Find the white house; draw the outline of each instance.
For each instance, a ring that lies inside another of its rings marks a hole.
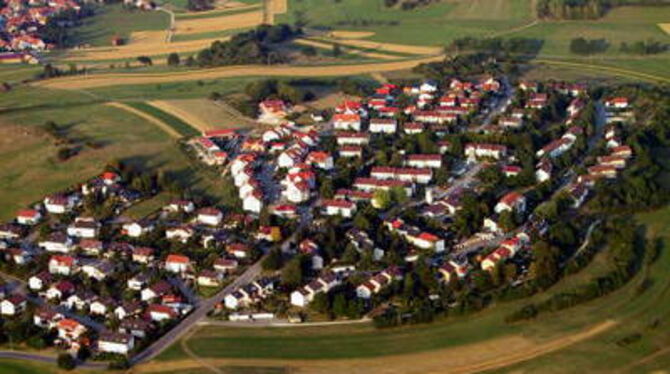
[[[97,237],[99,232],[100,224],[90,217],[77,217],[73,223],[67,228],[67,234],[72,237],[81,238],[91,239]]]
[[[44,206],[48,213],[55,214],[62,214],[71,211],[75,204],[75,198],[71,196],[57,195],[53,195],[45,198],[43,202],[44,202]]]
[[[74,273],[76,269],[76,260],[74,257],[63,255],[55,255],[50,258],[48,266],[49,273],[53,274],[62,275],[70,275]]]
[[[407,156],[405,163],[408,166],[415,168],[442,168],[442,156],[438,154],[413,154]]]
[[[25,297],[21,295],[13,295],[0,302],[0,314],[7,316],[14,316],[19,314],[24,311],[27,304]]]
[[[54,252],[67,253],[71,251],[73,247],[72,239],[63,233],[59,232],[51,233],[44,241],[40,241],[38,245],[48,252]]]
[[[186,256],[174,254],[167,255],[165,262],[165,270],[169,272],[176,273],[183,273],[189,270],[191,266],[190,259]]]
[[[203,208],[198,211],[197,221],[201,224],[212,226],[217,226],[221,224],[223,217],[223,215],[221,211],[215,208]]]
[[[393,119],[388,119],[374,118],[370,120],[369,126],[369,130],[371,133],[375,133],[392,134],[396,133],[397,129],[397,121]]]
[[[22,210],[18,212],[16,219],[19,224],[26,225],[34,225],[38,223],[42,219],[42,215],[40,211],[33,209],[29,209],[25,210]]]
[[[100,334],[98,341],[98,349],[100,352],[117,354],[124,355],[128,355],[130,351],[134,348],[134,336],[130,334],[119,333],[111,332],[104,332]]]
[[[525,212],[526,206],[526,198],[519,193],[515,192],[511,192],[502,197],[501,199],[494,208],[494,211],[499,214],[505,211],[509,211],[522,213]]]
[[[135,222],[127,223],[122,226],[122,229],[125,234],[130,237],[137,238],[142,236],[154,230],[154,224],[147,220],[141,220]]]
[[[361,131],[361,119],[359,114],[338,113],[340,114],[333,115],[332,121],[333,127],[335,130],[356,131]]]
[[[350,201],[341,199],[332,199],[330,200],[326,200],[322,202],[323,211],[325,215],[333,216],[337,215],[348,218],[352,217],[356,210],[356,204]]]

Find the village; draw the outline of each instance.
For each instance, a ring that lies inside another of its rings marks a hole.
[[[369,98],[345,100],[325,113],[311,113],[308,125],[289,121],[293,104],[270,96],[259,104],[259,128],[246,133],[238,130],[212,130],[184,141],[198,160],[235,186],[238,196],[236,208],[197,204],[194,199],[178,198],[140,220],[127,219],[122,212],[162,191],[161,181],[127,172],[122,165],[110,165],[97,176],[65,191],[57,191],[16,214],[16,219],[0,227],[4,285],[0,309],[5,329],[23,327],[23,340],[38,340],[45,346],[54,346],[80,359],[131,360],[153,344],[167,344],[172,330],[184,329],[204,316],[241,323],[294,322],[370,318],[399,303],[409,286],[407,279],[421,273],[431,292],[412,296],[428,300],[449,299],[449,287],[467,287],[483,275],[517,285],[528,279],[534,242],[546,235],[556,217],[549,217],[541,207],[549,200],[559,201],[561,217],[576,216],[598,183],[615,183],[620,172],[634,161],[632,148],[626,144],[626,124],[632,115],[632,104],[624,97],[589,98],[587,86],[577,84],[521,82],[513,86],[505,77],[487,77],[477,81],[422,82],[412,85],[381,84]],[[541,132],[544,143],[536,149],[521,138],[531,131]]]

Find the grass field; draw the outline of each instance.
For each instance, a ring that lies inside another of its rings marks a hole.
[[[133,32],[144,31],[153,31],[166,30],[169,26],[169,17],[166,13],[156,11],[150,12],[135,10],[126,10],[119,4],[113,4],[109,5],[96,7],[96,14],[92,17],[86,18],[83,25],[75,29],[74,35],[76,36],[78,44],[89,44],[92,46],[111,46],[111,41],[112,37],[117,36],[128,39]]]
[[[170,170],[190,187],[203,192],[217,201],[228,201],[232,193],[221,179],[197,168],[178,148],[172,138],[161,129],[141,118],[123,110],[105,105],[96,98],[81,92],[57,91],[21,87],[4,94],[0,109],[0,127],[4,133],[0,143],[0,189],[3,193],[0,197],[0,221],[12,218],[17,210],[54,192],[85,180],[99,173],[106,163],[114,159],[125,160],[145,168],[163,168]],[[88,141],[101,144],[102,148],[96,149],[84,146],[80,153],[67,161],[61,162],[56,159],[57,145],[39,128],[49,119],[67,127],[68,135],[82,143]],[[188,131],[196,131],[189,127]]]
[[[172,128],[183,136],[194,136],[199,135],[199,132],[193,127],[179,118],[149,104],[142,102],[128,102],[127,105],[152,116],[162,121],[172,127]]]
[[[190,349],[201,357],[240,359],[261,363],[267,360],[277,365],[320,359],[336,360],[346,358],[365,368],[366,357],[386,356],[390,360],[397,355],[433,351],[436,357],[446,357],[450,350],[480,342],[517,337],[525,341],[540,342],[581,329],[592,324],[608,319],[617,324],[616,328],[605,329],[602,333],[565,349],[512,368],[521,372],[601,372],[611,368],[624,367],[666,346],[670,341],[670,331],[665,324],[670,311],[670,299],[666,296],[670,286],[670,254],[666,246],[659,258],[648,270],[644,270],[623,288],[604,297],[557,313],[547,313],[530,322],[508,325],[502,321],[502,317],[528,300],[503,304],[471,317],[442,321],[430,325],[388,330],[374,330],[371,326],[359,325],[333,327],[276,329],[244,329],[207,327],[200,330],[187,343]],[[568,291],[583,281],[596,277],[605,270],[603,258],[597,257],[590,265],[575,276],[567,279],[554,286],[549,292],[536,296],[538,300],[550,297],[554,293]],[[670,241],[670,207],[652,213],[639,215],[639,221],[646,224],[649,237],[661,236]],[[188,358],[179,345],[175,345],[158,358],[167,362]],[[616,342],[633,332],[642,332],[643,341],[622,348]],[[651,279],[651,286],[643,292],[638,291],[643,279]],[[513,344],[523,345],[522,341],[510,340],[506,352],[515,351]],[[420,372],[421,361],[414,361],[416,372]],[[660,320],[660,327],[651,327],[656,320]],[[412,361],[412,355],[407,355],[404,360]],[[663,365],[652,361],[648,365]],[[449,364],[445,363],[444,369],[448,372]]]
[[[224,104],[216,103],[208,99],[184,99],[182,100],[152,101],[150,104],[158,108],[179,118],[202,131],[210,129],[223,128],[243,128],[254,125],[254,122],[245,117],[240,118],[235,111]]]

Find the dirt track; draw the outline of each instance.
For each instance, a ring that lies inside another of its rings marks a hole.
[[[388,60],[399,59],[398,56],[389,55],[375,52],[370,52],[354,49],[345,49],[346,53],[353,55],[361,56],[376,59],[383,59]],[[333,45],[328,43],[313,40],[303,39],[296,39],[295,41],[297,44],[311,46],[318,48],[327,49],[327,50],[332,49]],[[343,45],[343,49],[347,47]]]
[[[378,358],[341,360],[264,360],[242,359],[207,359],[207,366],[232,366],[275,367],[288,368],[293,372],[321,374],[338,373],[365,374],[384,374],[471,373],[502,368],[539,357],[565,348],[596,336],[615,326],[617,322],[608,320],[575,333],[544,342],[539,342],[519,336],[511,336],[493,339],[484,342],[427,352]],[[132,371],[138,373],[154,373],[166,371],[196,369],[201,365],[195,360],[180,360],[178,361],[152,362],[138,367]]]
[[[152,123],[160,128],[172,137],[177,138],[181,138],[181,135],[175,130],[167,124],[152,116],[120,102],[111,102],[105,104],[128,112],[138,116]]]
[[[251,76],[306,76],[319,77],[364,74],[409,69],[421,63],[440,61],[445,56],[436,56],[393,62],[347,65],[319,66],[293,66],[285,65],[267,66],[251,65],[233,66],[180,72],[143,74],[126,74],[120,73],[80,76],[74,76],[40,81],[34,84],[41,87],[61,89],[86,89],[110,86],[179,82],[196,80]]]
[[[374,32],[360,31],[351,31],[339,30],[335,30],[331,32],[330,31],[329,36],[334,38],[349,39],[359,39],[371,37],[375,34]]]
[[[335,41],[347,47],[347,45],[361,48],[374,49],[382,52],[386,51],[391,52],[421,55],[435,55],[443,52],[443,48],[439,47],[421,46],[416,46],[400,44],[384,43],[367,40],[355,39],[322,39],[325,41]]]

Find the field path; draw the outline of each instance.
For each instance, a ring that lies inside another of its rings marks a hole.
[[[147,103],[159,109],[180,119],[184,122],[188,124],[197,130],[201,132],[215,128],[214,126],[189,112],[170,103],[166,101],[156,100]]]
[[[271,66],[253,65],[228,66],[209,69],[203,69],[169,73],[120,73],[80,76],[74,76],[44,80],[34,83],[39,87],[62,89],[86,89],[113,86],[161,83],[171,83],[207,79],[213,79],[250,76],[269,77],[269,76],[314,77],[342,76],[410,69],[422,63],[442,61],[446,57],[442,55],[391,62],[348,65],[302,66],[278,65]]]
[[[390,55],[376,52],[359,50],[357,49],[348,48],[347,49],[348,45],[335,41],[340,44],[344,52],[348,54],[366,57],[376,59],[393,60],[400,58],[397,56]],[[333,48],[333,44],[328,43],[315,40],[299,38],[295,40],[295,44],[305,45],[328,50]]]
[[[123,103],[119,102],[110,102],[105,104],[105,105],[126,111],[127,112],[134,114],[146,120],[160,128],[172,137],[177,138],[183,137],[175,130],[170,126],[162,121],[148,114],[134,108]]]
[[[292,372],[320,374],[338,373],[367,374],[381,373],[385,374],[472,373],[503,368],[557,351],[594,337],[616,326],[617,321],[607,320],[574,333],[565,335],[545,342],[539,342],[517,335],[495,338],[483,342],[426,352],[361,359],[317,360],[249,359],[206,359],[202,358],[171,361],[154,361],[134,368],[133,373],[157,373],[166,371],[191,370],[201,366],[204,359],[208,366],[212,365],[216,367],[235,366],[262,368],[282,368]]]

